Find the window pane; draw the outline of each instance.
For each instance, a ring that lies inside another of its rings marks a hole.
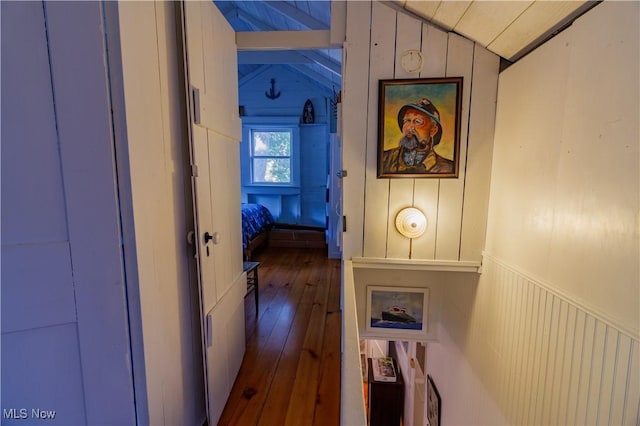
[[[257,183],[291,183],[290,168],[290,158],[253,158],[253,181]]]
[[[252,133],[253,137],[253,154],[260,156],[264,155],[267,156],[290,156],[291,137],[291,133],[287,131],[255,131]]]

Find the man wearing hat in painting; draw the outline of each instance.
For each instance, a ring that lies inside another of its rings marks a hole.
[[[405,173],[454,173],[454,162],[443,157],[436,153],[433,148],[439,144],[442,134],[442,127],[440,121],[440,115],[436,107],[426,98],[422,98],[417,103],[404,105],[398,113],[398,123],[403,135],[397,147],[383,152],[383,168],[384,172]]]

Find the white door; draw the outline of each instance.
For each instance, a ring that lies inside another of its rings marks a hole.
[[[330,162],[328,182],[329,193],[327,210],[328,224],[328,236],[327,240],[328,248],[328,257],[340,259],[341,255],[343,221],[342,216],[342,175],[341,150],[341,138],[337,135],[333,133],[330,137]]]
[[[183,2],[187,84],[189,93],[191,154],[199,279],[209,425],[216,424],[221,414],[241,363],[244,351],[244,310],[243,297],[246,290],[246,278],[242,266],[239,144],[241,137],[241,123],[238,113],[237,51],[234,32],[212,2]]]

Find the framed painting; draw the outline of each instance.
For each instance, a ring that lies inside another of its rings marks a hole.
[[[430,426],[439,426],[441,422],[441,399],[439,393],[431,376],[428,374],[427,389],[427,415],[428,421]]]
[[[386,80],[379,80],[378,135],[377,178],[457,178],[459,173],[461,112],[462,104],[462,77]]]
[[[427,334],[428,324],[428,310],[429,288],[424,288],[373,286],[367,286],[366,320],[366,332],[379,337],[387,337],[394,340],[424,340]]]

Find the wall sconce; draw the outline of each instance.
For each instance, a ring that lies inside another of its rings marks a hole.
[[[400,234],[410,239],[419,237],[427,230],[427,219],[423,212],[417,208],[409,207],[401,210],[396,216],[395,223],[396,228]]]

